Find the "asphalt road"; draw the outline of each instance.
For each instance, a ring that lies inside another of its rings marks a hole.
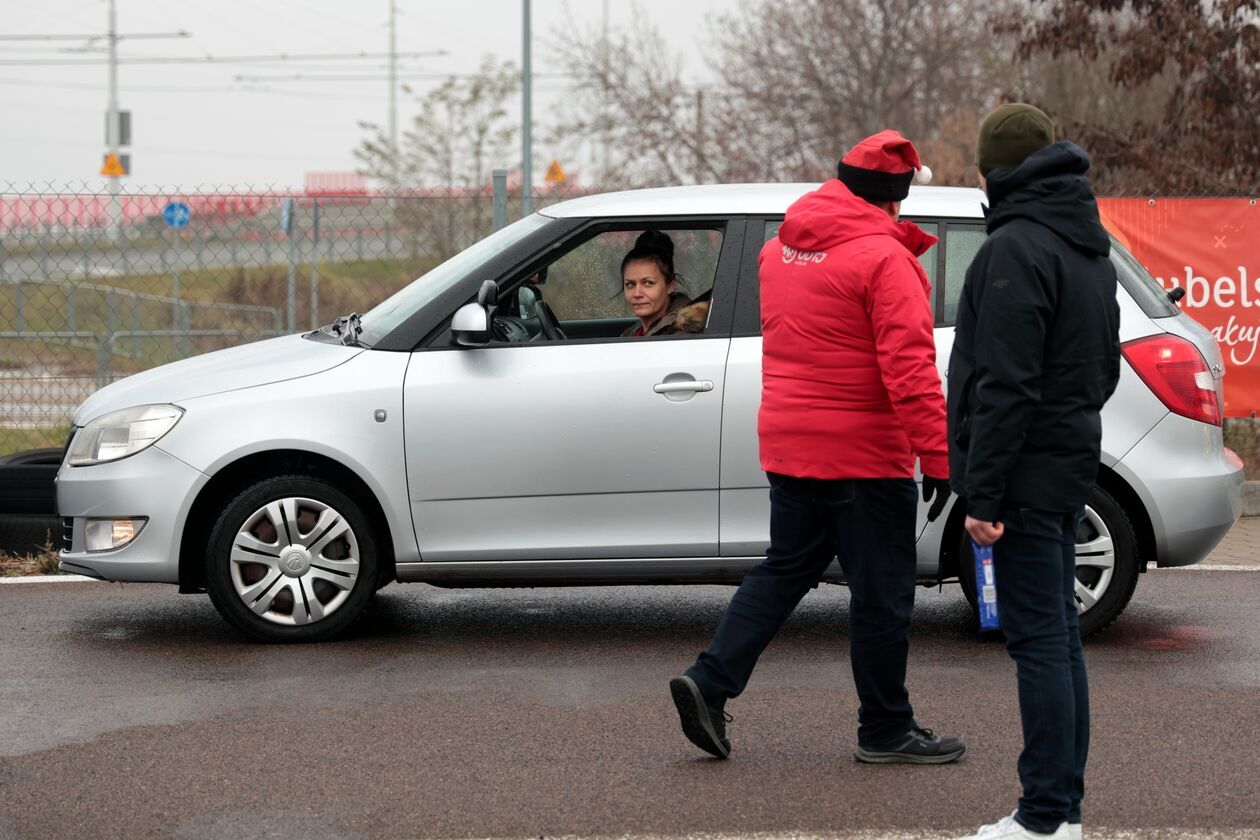
[[[481,837],[599,836],[934,837],[970,830],[1014,808],[1018,722],[1013,669],[1000,644],[975,638],[971,615],[956,588],[919,592],[909,684],[921,724],[966,738],[970,751],[958,765],[941,767],[864,766],[852,762],[856,707],[846,663],[846,590],[829,586],[812,593],[767,653],[746,694],[730,704],[735,751],[729,763],[707,759],[683,740],[665,686],[707,640],[732,590],[722,587],[443,591],[419,585],[389,586],[349,638],[312,647],[248,644],[228,630],[205,599],[158,586],[90,583],[0,585],[0,838]],[[1085,816],[1087,837],[1260,837],[1260,571],[1165,570],[1144,576],[1129,612],[1086,646],[1093,688],[1094,732]]]

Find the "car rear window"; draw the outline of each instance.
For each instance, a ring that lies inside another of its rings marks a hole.
[[[1126,249],[1113,239],[1111,253],[1111,259],[1116,268],[1118,278],[1120,283],[1148,317],[1155,318],[1171,317],[1179,314],[1180,310],[1177,305],[1170,300],[1165,289],[1149,273]]]

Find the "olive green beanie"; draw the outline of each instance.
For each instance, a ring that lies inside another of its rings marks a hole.
[[[1034,106],[1024,103],[1009,103],[1000,106],[989,113],[980,125],[976,151],[976,163],[982,175],[987,176],[993,169],[1018,167],[1028,156],[1054,142],[1054,125],[1050,117]]]

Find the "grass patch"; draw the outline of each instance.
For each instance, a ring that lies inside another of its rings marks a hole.
[[[58,551],[53,547],[50,537],[40,552],[34,554],[18,555],[11,555],[0,551],[0,577],[9,577],[62,574],[58,568],[59,560]]]
[[[94,336],[115,335],[114,355],[105,354],[110,373],[130,373],[178,359],[287,332],[289,301],[288,266],[268,266],[180,270],[180,308],[173,303],[174,275],[170,272],[131,275],[65,284],[22,283],[20,299],[16,284],[0,284],[0,312],[4,312],[2,330],[91,333],[77,339],[12,339],[0,341],[0,356],[9,369],[38,365],[66,355],[63,351],[49,356],[40,346],[57,345],[76,355],[71,370],[91,373],[100,365]],[[312,289],[310,262],[295,266],[294,325],[299,332],[326,323],[347,312],[363,313],[436,265],[435,258],[318,262],[317,282]],[[126,336],[118,332],[223,331],[227,334],[180,338],[167,335]],[[270,309],[256,312],[237,308],[241,304]],[[162,297],[159,301],[129,293]]]
[[[59,448],[64,446],[69,434],[70,426],[68,422],[62,424],[44,427],[25,429],[0,428],[0,456],[7,455],[26,450],[46,448]]]
[[[21,319],[9,316],[5,327],[12,330],[20,321],[25,331],[73,331],[104,332],[112,324],[115,330],[171,330],[176,316],[169,302],[134,299],[127,291],[170,298],[174,292],[174,273],[166,272],[77,281],[73,284],[22,283]],[[351,310],[363,313],[436,265],[437,259],[378,259],[344,262],[318,262],[316,290],[320,324]],[[190,303],[263,306],[276,308],[287,315],[289,270],[285,264],[251,267],[184,269],[179,272],[179,300]],[[295,265],[295,288],[299,329],[309,324],[311,297],[311,263]],[[226,328],[233,325],[234,310],[197,307],[190,313],[192,329]],[[17,314],[19,301],[14,283],[0,287],[0,309]],[[268,329],[275,325],[264,316],[258,326]],[[120,291],[113,298],[101,286]],[[3,355],[12,360],[16,354],[7,350]]]
[[[63,256],[78,256],[88,252],[92,258],[99,261],[105,254],[117,254],[125,250],[137,250],[161,247],[163,240],[158,236],[152,236],[131,238],[122,243],[108,236],[76,237],[61,234],[55,235],[45,234],[41,241],[40,234],[20,236],[6,248],[11,256],[56,258]]]

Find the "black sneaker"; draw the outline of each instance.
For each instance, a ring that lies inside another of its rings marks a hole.
[[[729,757],[731,745],[725,734],[725,723],[732,719],[724,710],[708,706],[696,683],[686,675],[670,679],[669,687],[673,700],[678,711],[683,732],[690,742],[715,757],[724,759]]]
[[[915,726],[903,736],[887,744],[868,747],[859,746],[855,753],[855,759],[860,762],[873,763],[943,764],[955,761],[965,753],[966,747],[958,738],[944,738],[934,735],[932,731]]]

